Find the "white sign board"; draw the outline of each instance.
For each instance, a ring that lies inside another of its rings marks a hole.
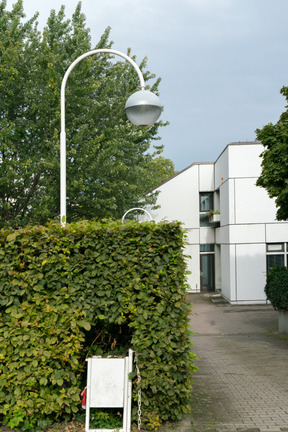
[[[90,429],[90,408],[123,408],[123,428],[119,430],[125,432],[130,432],[131,424],[131,402],[132,384],[129,375],[132,371],[133,354],[132,350],[129,350],[129,357],[121,358],[104,358],[94,357],[87,359],[88,365],[87,381],[86,420],[85,431],[88,432],[100,431],[100,429]]]
[[[123,407],[124,397],[124,385],[125,359],[109,359],[91,358],[91,379],[90,381],[91,389],[90,408],[119,408]]]

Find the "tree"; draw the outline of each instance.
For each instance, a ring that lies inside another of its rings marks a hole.
[[[0,59],[0,227],[7,226],[15,227],[33,223],[44,223],[50,218],[58,218],[60,181],[59,176],[60,88],[65,72],[72,62],[83,53],[95,48],[111,48],[112,44],[109,40],[110,27],[105,31],[96,47],[92,48],[89,31],[86,27],[85,17],[81,10],[81,3],[78,4],[71,20],[65,19],[65,10],[63,5],[58,13],[52,10],[42,34],[37,30],[36,15],[24,24],[23,0],[18,0],[11,12],[6,10],[6,1],[0,2]],[[67,208],[68,220],[111,217],[120,218],[128,208],[144,204],[145,200],[153,204],[155,197],[145,195],[148,190],[146,181],[149,176],[149,187],[158,185],[149,175],[149,166],[163,150],[163,146],[155,146],[154,151],[150,150],[151,142],[159,139],[158,130],[164,123],[160,121],[150,128],[138,128],[128,122],[124,109],[127,98],[139,88],[139,79],[134,69],[127,63],[114,60],[111,55],[101,54],[85,58],[74,68],[69,77],[66,88],[67,177]],[[147,58],[139,64],[146,82],[151,82],[151,90],[157,93],[160,80],[147,70]],[[168,167],[171,161],[167,160]]]
[[[5,11],[5,3],[3,0],[0,4],[0,110],[0,156],[1,160],[0,171],[1,220],[8,220],[21,211],[36,185],[38,178],[38,165],[42,162],[38,161],[33,174],[28,172],[27,142],[31,133],[30,122],[30,110],[28,106],[30,82],[26,78],[30,70],[34,68],[31,52],[37,45],[38,34],[33,26],[36,16],[25,24],[21,24],[21,19],[24,17],[22,3],[18,1],[14,6],[12,12]],[[26,188],[26,194],[22,193]],[[27,157],[22,157],[25,153]],[[21,196],[21,200],[16,199]]]
[[[160,155],[149,160],[146,166],[146,170],[147,180],[146,179],[147,190],[151,191],[151,190],[170,178],[175,174],[175,170],[174,163],[170,160]]]
[[[270,123],[261,129],[257,129],[256,132],[257,139],[260,140],[265,148],[261,155],[262,159],[262,172],[256,184],[266,189],[270,198],[276,198],[275,202],[277,207],[277,220],[288,220],[288,110],[284,111],[275,125]],[[288,100],[288,87],[283,87],[281,90],[281,94]]]

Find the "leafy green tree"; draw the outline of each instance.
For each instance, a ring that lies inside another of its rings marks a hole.
[[[49,218],[59,218],[60,163],[59,150],[60,118],[60,88],[65,71],[76,58],[92,49],[113,47],[109,37],[110,27],[105,30],[96,47],[92,48],[90,35],[79,3],[71,19],[66,19],[64,5],[58,13],[52,10],[42,34],[37,30],[36,15],[24,24],[23,0],[18,0],[10,12],[6,10],[6,1],[0,2],[0,222],[0,226],[23,226],[29,223],[45,223]],[[160,121],[150,128],[139,128],[129,123],[124,110],[125,102],[130,95],[139,88],[139,79],[131,65],[107,55],[100,54],[88,57],[80,62],[69,75],[66,90],[67,176],[67,208],[68,222],[76,219],[109,217],[120,218],[128,208],[144,204],[148,200],[152,205],[155,200],[153,195],[145,196],[147,190],[159,184],[159,175],[153,179],[149,168],[163,150],[163,146],[155,146],[151,152],[151,143],[159,139],[158,130],[164,123]],[[147,58],[139,64],[146,82],[152,82],[149,88],[157,94],[160,80],[147,70]],[[172,162],[166,159],[168,172]]]
[[[277,123],[274,125],[270,123],[262,128],[264,129],[257,129],[256,132],[257,139],[261,141],[265,149],[262,153],[262,172],[256,184],[266,189],[270,198],[276,198],[275,202],[277,207],[277,220],[284,220],[288,219],[288,110],[282,113]],[[281,94],[288,100],[288,87],[283,87],[281,90]]]
[[[147,178],[146,182],[147,188],[150,192],[154,188],[158,186],[163,182],[167,180],[173,176],[176,172],[175,171],[174,163],[170,160],[160,155],[149,160],[146,166]]]
[[[20,213],[28,200],[38,181],[38,169],[41,159],[30,161],[36,163],[33,174],[28,168],[29,162],[28,142],[30,141],[31,127],[30,121],[31,117],[31,110],[29,106],[29,91],[31,87],[30,80],[26,78],[33,69],[35,64],[31,55],[33,50],[38,47],[37,43],[38,37],[34,24],[36,15],[24,25],[20,20],[24,17],[22,3],[18,1],[14,6],[12,12],[5,11],[5,4],[3,0],[0,4],[0,131],[0,155],[1,159],[0,176],[1,220],[8,220]],[[21,195],[21,200],[16,199]]]

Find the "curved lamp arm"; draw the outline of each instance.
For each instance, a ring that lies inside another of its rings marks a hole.
[[[102,53],[108,53],[120,56],[129,62],[133,66],[137,73],[139,77],[140,82],[141,90],[144,90],[145,84],[143,76],[141,71],[135,62],[129,57],[125,54],[121,52],[115,50],[109,49],[98,49],[87,52],[76,59],[70,66],[67,70],[63,78],[61,88],[61,121],[60,144],[60,217],[61,225],[65,227],[66,221],[66,143],[65,120],[65,92],[66,84],[68,77],[70,73],[77,64],[83,59],[91,55]]]
[[[124,213],[123,217],[122,218],[122,222],[124,221],[127,214],[132,211],[139,210],[140,210],[146,213],[148,216],[151,222],[153,220],[152,217],[148,211],[142,208],[132,208],[130,209]]]
[[[61,130],[65,132],[65,90],[68,77],[70,73],[79,62],[85,58],[92,55],[100,53],[108,53],[120,56],[129,62],[133,66],[137,73],[140,81],[141,89],[144,89],[145,85],[143,75],[140,69],[136,63],[130,57],[123,53],[112,49],[96,49],[98,50],[93,50],[85,53],[77,58],[69,67],[66,72],[63,78],[61,88]]]

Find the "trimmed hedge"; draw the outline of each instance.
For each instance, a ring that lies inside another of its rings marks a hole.
[[[0,398],[0,417],[12,427],[20,427],[22,431],[32,429],[37,424],[57,418],[70,417],[80,409],[80,394],[86,382],[86,357],[94,355],[125,355],[129,347],[137,351],[142,380],[140,384],[133,383],[133,419],[137,414],[137,391],[140,385],[142,392],[142,414],[150,424],[160,421],[181,419],[190,409],[192,380],[192,374],[195,369],[188,328],[188,315],[191,308],[186,304],[185,285],[185,258],[183,254],[184,234],[178,222],[156,224],[152,222],[91,222],[84,221],[68,225],[64,228],[54,223],[47,226],[37,226],[16,231],[4,231],[0,232]]]
[[[275,268],[271,268],[268,273],[265,288],[265,292],[268,299],[271,303],[274,309],[280,311],[288,311],[288,269],[284,266],[280,266]]]

